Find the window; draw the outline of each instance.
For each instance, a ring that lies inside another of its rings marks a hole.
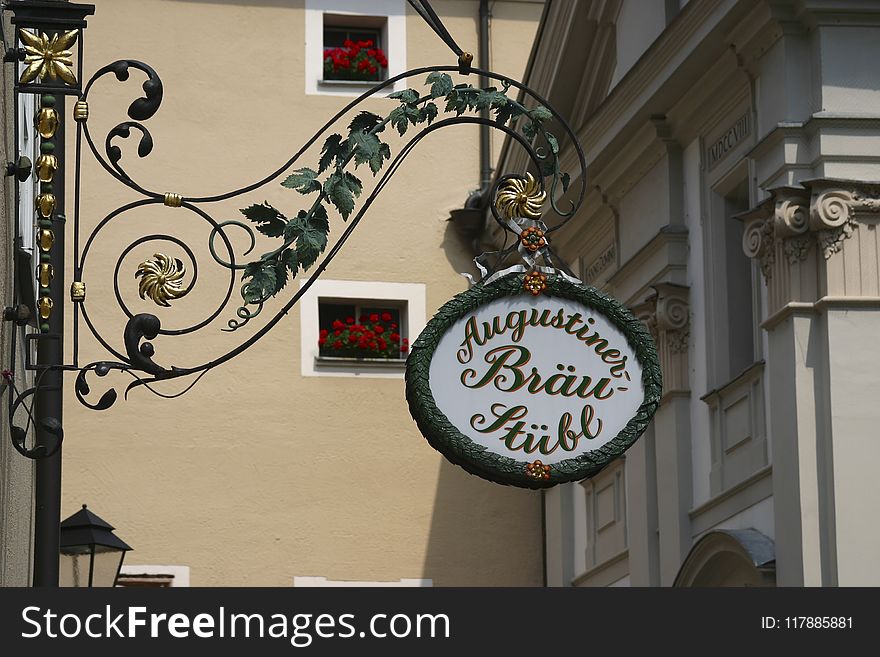
[[[363,281],[321,280],[316,281],[300,301],[301,348],[300,348],[302,376],[357,376],[383,378],[402,378],[409,344],[423,330],[425,323],[425,285],[420,283],[394,283]]]
[[[18,156],[26,157],[35,164],[40,154],[39,147],[39,136],[36,131],[34,124],[36,109],[35,101],[36,95],[28,93],[23,93],[18,96]],[[22,240],[21,246],[32,255],[36,230],[35,221],[36,216],[35,199],[38,192],[36,176],[33,170],[28,179],[23,183],[19,183],[19,233]],[[24,70],[23,63],[20,70]]]
[[[333,81],[374,82],[386,79],[388,63],[387,55],[383,46],[387,20],[385,17],[350,17],[324,13],[323,44],[323,82]]]
[[[360,301],[319,299],[318,307],[319,317],[319,358],[361,358],[393,360],[405,358],[408,351],[408,338],[401,336],[404,331],[402,321],[406,316],[406,307],[392,302],[372,301]]]
[[[752,270],[753,266],[752,260],[746,255],[742,247],[744,225],[734,217],[750,208],[747,180],[743,180],[724,197],[725,211],[725,228],[724,232],[726,293],[727,301],[728,350],[726,362],[726,379],[730,379],[738,375],[755,362],[755,350],[753,294],[754,283]]]
[[[749,187],[744,167],[738,167],[710,190],[711,221],[707,233],[709,238],[706,266],[708,285],[707,310],[710,318],[709,333],[709,382],[710,388],[718,388],[728,383],[753,365],[759,358],[759,336],[755,318],[759,316],[760,282],[753,262],[743,251],[742,243],[744,230],[743,222],[736,216],[750,209]]]
[[[305,27],[306,93],[357,96],[379,81],[394,77],[406,70],[406,0],[372,0],[369,4],[359,0],[306,0]],[[406,80],[401,80],[383,90],[381,96],[406,88]],[[365,9],[370,15],[362,14]]]

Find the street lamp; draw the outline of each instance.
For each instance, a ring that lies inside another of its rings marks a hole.
[[[62,522],[60,526],[60,585],[66,587],[111,587],[115,585],[126,552],[133,549],[112,533],[113,527],[92,512],[83,504],[82,509]]]

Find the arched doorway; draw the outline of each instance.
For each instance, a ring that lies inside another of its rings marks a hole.
[[[673,585],[677,587],[722,586],[736,587],[757,586],[775,586],[775,545],[772,539],[754,529],[742,530],[713,530],[704,535],[693,547],[682,565]]]

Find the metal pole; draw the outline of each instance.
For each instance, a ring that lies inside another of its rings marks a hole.
[[[34,173],[40,185],[36,202],[38,260],[36,264],[38,333],[32,337],[37,341],[34,405],[35,446],[32,451],[36,459],[34,535],[34,563],[33,586],[38,587],[57,587],[59,579],[61,496],[63,393],[65,279],[65,95],[80,96],[82,87],[82,43],[78,47],[76,74],[64,64],[85,27],[85,17],[94,13],[94,6],[71,3],[66,0],[8,0],[6,8],[12,11],[16,47],[24,37],[28,42],[32,63],[15,85],[16,93],[34,93],[39,100],[36,116],[32,117],[41,138],[39,156],[34,165]]]
[[[488,0],[480,0],[479,11],[479,42],[478,47],[479,67],[483,70],[490,71],[489,52],[489,28],[490,16]],[[484,124],[480,129],[480,191],[486,194],[491,183],[492,173],[490,149],[490,128]],[[490,84],[487,76],[480,76],[480,88],[485,88]],[[481,117],[487,120],[490,118],[489,107],[481,110]]]
[[[55,109],[59,118],[58,127],[53,137],[41,139],[41,154],[54,155],[58,166],[49,182],[44,182],[46,175],[37,168],[37,173],[40,177],[40,194],[54,194],[56,210],[49,219],[40,216],[38,232],[38,251],[40,259],[37,270],[39,286],[38,300],[40,337],[38,343],[36,376],[39,384],[35,396],[36,445],[44,445],[48,452],[55,447],[59,438],[54,428],[60,430],[63,410],[62,370],[57,367],[64,363],[63,342],[65,297],[64,290],[65,261],[64,256],[65,229],[64,208],[64,178],[65,162],[64,131],[65,104],[63,95],[40,94],[40,109]],[[62,452],[60,446],[52,456],[38,459],[36,463],[35,525],[34,544],[34,587],[58,587],[59,572],[61,501]]]

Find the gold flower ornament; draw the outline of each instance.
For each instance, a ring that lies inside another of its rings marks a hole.
[[[546,192],[541,190],[539,183],[535,180],[531,173],[527,173],[525,178],[512,178],[505,181],[500,185],[496,194],[495,203],[496,208],[501,215],[508,219],[520,218],[537,219],[541,217],[541,209],[546,199]]]
[[[157,252],[152,259],[140,264],[135,274],[136,278],[140,277],[139,288],[139,295],[142,300],[148,297],[158,305],[166,307],[170,307],[169,301],[183,296],[189,291],[183,287],[183,281],[186,271],[182,261]]]
[[[44,32],[37,33],[23,29],[19,31],[21,41],[25,44],[27,69],[21,74],[20,83],[25,84],[34,80],[38,77],[42,80],[54,80],[58,78],[70,85],[75,85],[77,81],[72,69],[72,51],[68,49],[75,43],[79,31],[73,30],[54,34],[50,37]]]

